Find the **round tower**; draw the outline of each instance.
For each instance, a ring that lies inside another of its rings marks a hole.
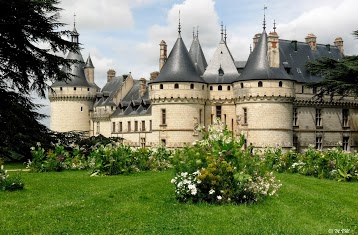
[[[266,32],[264,30],[254,50],[250,56],[244,69],[237,82],[234,83],[234,90],[236,98],[236,113],[238,129],[238,133],[242,132],[245,136],[247,145],[251,145],[257,148],[272,147],[278,146],[284,149],[288,149],[292,147],[293,135],[293,127],[292,123],[293,117],[293,101],[295,96],[294,87],[294,80],[287,74],[283,68],[274,63],[270,63],[277,66],[270,67],[268,52],[268,46],[273,50],[277,48],[267,44],[278,42],[276,40],[268,41]],[[271,58],[278,62],[279,58]],[[275,57],[279,54],[275,52]],[[278,35],[275,33],[275,39]]]
[[[160,72],[158,77],[149,83],[150,95],[152,106],[153,130],[158,132],[158,143],[170,147],[181,147],[198,139],[199,135],[197,128],[199,125],[203,125],[204,119],[204,108],[206,96],[206,84],[198,74],[190,57],[187,49],[180,35],[179,29],[179,36],[166,62]]]
[[[51,120],[50,129],[54,131],[61,132],[76,131],[87,132],[91,136],[90,129],[90,113],[92,110],[96,92],[98,88],[94,81],[93,70],[94,68],[90,59],[87,62],[86,70],[87,78],[86,77],[84,69],[85,65],[84,61],[80,52],[74,52],[70,51],[66,59],[71,59],[78,60],[80,63],[73,64],[69,67],[64,67],[63,71],[72,74],[70,81],[57,81],[53,83],[49,92],[49,96],[51,111]],[[75,27],[72,34],[72,43],[78,43],[78,34]]]

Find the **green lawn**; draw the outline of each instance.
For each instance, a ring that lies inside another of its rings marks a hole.
[[[174,187],[169,183],[174,172],[145,172],[129,176],[89,177],[87,173],[83,171],[74,172],[69,171],[58,173],[22,173],[26,190],[14,192],[0,192],[0,234],[261,234],[328,234],[329,229],[350,229],[350,234],[358,233],[358,183],[344,183],[307,177],[298,175],[282,174],[278,175],[283,184],[278,197],[271,198],[259,204],[251,205],[229,205],[219,206],[204,204],[195,205],[178,203],[173,196]]]

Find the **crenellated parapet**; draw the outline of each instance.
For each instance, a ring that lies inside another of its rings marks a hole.
[[[94,88],[86,87],[73,87],[67,86],[69,87],[53,87],[52,90],[49,90],[48,97],[51,102],[56,101],[93,101],[95,98],[96,91],[97,89],[93,87]]]

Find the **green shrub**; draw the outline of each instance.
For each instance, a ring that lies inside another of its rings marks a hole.
[[[266,160],[264,155],[252,153],[251,148],[244,150],[243,147],[245,141],[244,136],[240,136],[239,141],[232,137],[232,133],[218,120],[214,125],[210,126],[207,133],[203,132],[203,139],[199,141],[194,142],[192,146],[188,146],[175,152],[173,161],[176,174],[171,181],[175,186],[175,192],[178,200],[184,202],[190,201],[195,202],[205,201],[211,203],[227,203],[231,202],[240,203],[253,202],[264,199],[266,197],[275,195],[281,185],[269,171],[270,167]]]

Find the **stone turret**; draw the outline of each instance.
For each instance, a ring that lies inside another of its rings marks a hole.
[[[94,83],[94,69],[95,67],[93,65],[90,55],[89,55],[86,62],[84,69],[84,71],[86,78],[89,83]]]

